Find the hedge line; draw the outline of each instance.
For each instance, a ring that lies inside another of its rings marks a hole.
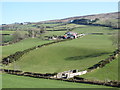
[[[58,73],[48,73],[44,74],[32,72],[25,72],[20,70],[16,70],[4,69],[0,69],[0,71],[3,71],[1,72],[14,75],[25,76],[26,76],[38,78],[50,78],[52,76],[56,75]]]
[[[72,39],[67,39],[63,40],[60,40],[48,43],[40,45],[27,49],[23,51],[19,51],[13,54],[6,57],[2,59],[1,63],[4,65],[8,65],[8,64],[13,62],[16,61],[26,53],[27,53],[37,48],[42,48],[40,47],[51,45],[52,44],[61,42],[70,40]]]
[[[78,77],[74,77],[73,81],[81,83],[86,83],[91,84],[102,85],[114,87],[120,87],[120,82],[118,81],[108,81],[110,82],[104,81],[99,81],[89,80],[84,78]]]
[[[92,66],[88,68],[87,69],[88,72],[90,72],[98,68],[102,68],[103,67],[107,64],[114,60],[115,59],[118,54],[119,56],[120,50],[118,48],[117,50],[113,52],[114,53],[107,58],[108,59],[103,60]]]
[[[102,85],[116,87],[120,87],[120,82],[116,81],[105,82],[101,81],[96,81],[90,80],[83,78],[75,76],[75,77],[70,79],[66,79],[60,78],[61,79],[55,78],[52,77],[55,75],[57,75],[57,73],[51,73],[53,74],[49,73],[43,74],[39,73],[29,72],[24,72],[19,70],[15,70],[1,69],[2,72],[9,74],[24,76],[27,76],[37,78],[43,78],[48,79],[61,80],[71,82],[83,83],[90,84]],[[58,40],[60,41],[56,41],[48,43],[41,45],[36,46],[25,50],[23,51],[19,51],[14,54],[11,55],[7,57],[2,59],[2,64],[7,65],[10,63],[11,63],[17,60],[24,54],[28,52],[37,48],[41,48],[41,47],[50,45],[56,43],[62,42],[64,41],[68,41],[66,40]],[[107,64],[114,60],[116,57],[120,52],[120,50],[118,49],[115,51],[114,51],[112,55],[111,55],[106,59],[99,62],[91,67],[88,68],[87,71],[90,72],[98,68],[102,68],[103,67]],[[72,39],[67,39],[70,40]]]
[[[14,75],[23,76],[31,77],[36,78],[42,78],[47,79],[60,80],[70,82],[83,83],[88,84],[101,85],[115,87],[120,87],[120,82],[116,81],[105,82],[101,81],[97,81],[89,80],[84,78],[76,77],[70,79],[58,78],[60,79],[56,78],[54,78],[52,77],[58,73],[51,73],[53,74],[49,73],[44,74],[38,73],[28,72],[24,72],[19,70],[15,70],[1,69],[2,72],[5,73]]]
[[[49,73],[43,74],[39,73],[29,72],[24,72],[19,70],[15,70],[1,69],[2,72],[9,74],[17,75],[21,76],[25,76],[37,78],[52,79],[56,80],[60,80],[69,82],[84,83],[88,84],[101,85],[115,87],[120,87],[120,82],[118,81],[112,81],[108,82],[102,81],[98,81],[90,80],[76,76],[73,78],[67,79],[61,78],[57,79],[59,78],[54,78],[55,75],[57,75],[57,73],[51,73],[53,74]],[[109,61],[113,61],[119,53],[120,51],[120,50],[117,49],[117,50],[113,52],[113,55],[111,55],[106,59],[99,62],[86,70],[89,72],[90,72],[98,68],[102,68],[103,67],[107,64],[111,62]],[[37,47],[41,47],[45,45],[51,45],[49,44],[54,43],[56,42],[52,42],[50,43],[44,44]],[[34,47],[30,50],[32,50],[36,47]],[[20,54],[15,53],[18,55]]]
[[[21,41],[22,40],[24,39],[18,39],[20,40],[12,41],[8,41],[10,42],[0,44],[0,46],[5,46],[16,43]]]

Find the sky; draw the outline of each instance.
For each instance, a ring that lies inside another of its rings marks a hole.
[[[48,20],[61,19],[70,17],[79,16],[95,14],[103,13],[116,12],[118,11],[118,2],[2,2],[0,3],[2,7],[1,8],[1,12],[2,14],[0,24],[9,24],[17,22],[36,22]]]

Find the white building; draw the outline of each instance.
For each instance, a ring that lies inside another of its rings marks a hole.
[[[78,70],[68,70],[70,71],[65,71],[57,74],[56,77],[57,78],[73,78],[74,76],[86,74],[87,72],[87,70],[83,71],[78,72],[80,71]]]

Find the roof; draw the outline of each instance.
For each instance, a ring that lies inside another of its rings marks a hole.
[[[74,32],[66,32],[68,33],[64,33],[67,34],[78,34]]]

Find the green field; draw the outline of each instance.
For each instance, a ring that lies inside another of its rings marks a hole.
[[[6,46],[0,46],[2,49],[2,57],[5,57],[18,51],[22,51],[29,48],[39,45],[50,42],[52,41],[44,41],[38,38],[27,38],[29,39],[25,39],[17,43]]]
[[[53,44],[45,47],[39,48],[25,54],[17,61],[13,63],[12,63],[8,66],[7,66],[3,68],[14,69],[18,69],[20,70],[32,72],[47,73],[61,72],[74,69],[84,70],[93,65],[106,58],[110,55],[115,51],[116,47],[112,45],[112,40],[110,39],[111,35],[87,35],[82,38],[80,38],[63,42]],[[98,85],[100,86],[95,85],[83,84],[60,81],[53,80],[41,79],[26,77],[17,76],[13,75],[3,74],[3,87],[12,88],[19,88],[17,87],[24,88],[45,88],[43,87],[50,88],[97,88],[101,88],[105,86]],[[108,81],[113,80],[117,80],[118,76],[116,75],[118,74],[117,69],[118,60],[114,60],[116,61],[113,61],[109,64],[104,67],[104,68],[96,70],[95,71],[82,76],[82,77],[93,80],[99,80],[104,81],[102,80]],[[46,43],[51,42],[53,41],[48,41],[42,40],[38,38],[28,38],[16,43],[6,46],[0,46],[2,49],[2,57],[5,57],[18,51],[22,51],[29,48]],[[80,25],[82,26],[74,29],[72,30],[78,33],[86,33],[84,34],[93,33],[114,33],[118,30],[114,30],[107,27],[86,26],[84,26]],[[46,33],[42,35],[44,36],[61,35],[62,35],[67,31],[46,31]],[[64,26],[62,26],[57,27],[60,28]]]
[[[84,34],[93,33],[103,33],[105,34],[110,33],[114,33],[119,31],[116,29],[112,29],[108,27],[94,26],[81,25],[77,25],[80,26],[78,28],[74,28],[72,31],[79,33],[86,33]],[[58,35],[62,35],[66,32],[68,31],[48,31],[43,35],[45,36]],[[71,26],[72,26],[72,25],[71,24]],[[57,26],[57,28],[58,28],[58,27]]]
[[[86,27],[86,25],[73,24],[43,24],[44,26],[50,26],[50,28],[48,28],[46,27],[46,30],[61,30],[62,29],[63,30],[75,28],[79,27],[83,28],[81,27]]]
[[[0,31],[0,34],[12,34],[16,32],[14,31],[9,31],[3,30],[5,31]],[[27,33],[27,31],[22,31],[22,33]]]
[[[13,36],[11,35],[3,35],[2,38],[2,43],[6,43],[13,40]]]
[[[43,79],[33,78],[21,76],[10,75],[8,74],[3,74],[2,77],[2,87],[5,88],[112,88],[110,87],[99,85],[100,86],[96,85],[84,84],[80,83],[76,83],[68,82],[53,80]]]
[[[67,32],[65,31],[46,31],[48,32],[43,35],[46,36],[51,36],[55,35],[60,36],[58,35],[63,35]]]
[[[44,73],[48,73],[60,72],[69,70],[74,69],[84,70],[93,65],[106,58],[114,51],[115,47],[112,46],[112,42],[111,41],[107,35],[86,35],[85,37],[69,41],[63,42],[56,44],[55,44],[45,47],[34,50],[33,51],[26,54],[21,57],[18,61],[14,63],[7,67],[9,68],[16,69],[18,66],[21,70],[26,71],[39,72]]]
[[[87,34],[88,33],[114,33],[119,31],[116,29],[112,29],[108,27],[94,26],[84,26],[86,27],[79,28],[75,28],[74,31],[79,33],[83,33]]]
[[[12,34],[16,31],[0,31],[0,34]]]
[[[83,77],[87,79],[94,80],[108,81],[114,80],[118,81],[118,59],[115,60],[111,62],[111,63],[106,65],[105,67],[98,69],[93,72],[91,72],[87,74],[81,76],[79,77]]]
[[[2,42],[0,42],[0,44],[11,42],[15,39],[14,34],[16,31],[0,31],[0,34],[12,34],[10,35],[2,35]],[[27,34],[27,31],[23,31],[21,32],[19,31],[20,34]],[[18,32],[18,31],[17,30],[17,32]]]

